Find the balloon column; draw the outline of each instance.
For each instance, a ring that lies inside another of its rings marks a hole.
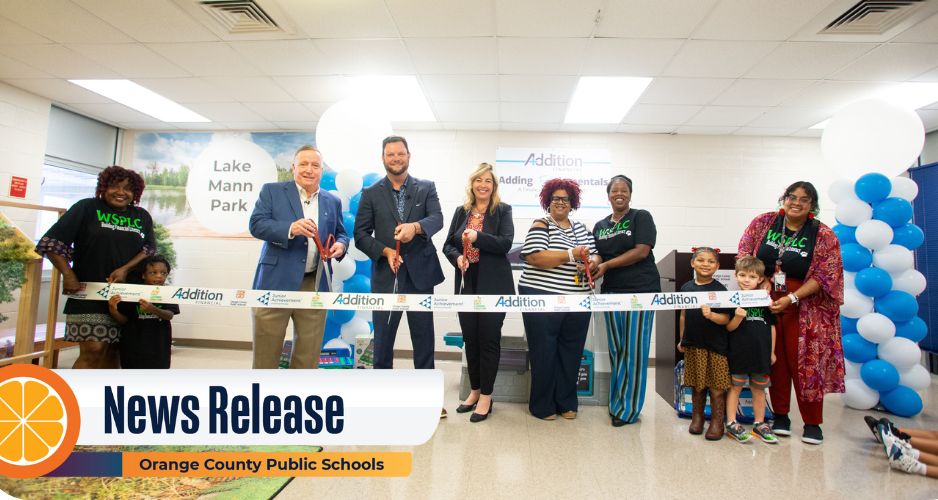
[[[842,398],[849,407],[868,410],[880,402],[888,410],[898,415],[908,417],[919,413],[924,405],[918,392],[928,387],[931,379],[928,370],[920,364],[921,351],[917,344],[926,336],[926,324],[917,316],[918,304],[915,297],[925,290],[926,278],[912,267],[914,250],[925,241],[923,231],[909,221],[912,217],[912,201],[918,193],[918,186],[911,179],[900,177],[891,179],[880,173],[867,173],[855,181],[843,179],[833,182],[828,193],[836,204],[836,217],[839,224],[833,228],[841,242],[845,280],[845,302],[841,309],[843,350],[846,363],[846,391]]]

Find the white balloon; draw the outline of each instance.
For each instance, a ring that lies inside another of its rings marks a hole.
[[[844,290],[851,289],[856,290],[855,284],[855,280],[856,272],[851,272],[845,271],[843,272],[844,278]]]
[[[363,334],[366,335],[371,331],[367,321],[358,317],[353,317],[350,321],[342,325],[340,337],[344,341],[354,345],[356,336]]]
[[[877,351],[879,358],[893,365],[896,369],[901,371],[908,369],[921,362],[921,350],[917,344],[906,338],[902,337],[894,337],[887,341],[878,345]]]
[[[861,410],[866,410],[871,408],[879,402],[879,392],[869,387],[860,378],[845,380],[845,393],[841,395],[844,404],[850,407]]]
[[[373,315],[372,311],[368,310],[356,310],[355,317],[363,319],[367,322],[373,321]]]
[[[861,375],[860,371],[862,367],[862,363],[855,363],[847,359],[844,359],[845,365],[845,380],[860,379]]]
[[[919,190],[916,182],[910,178],[902,177],[895,177],[891,179],[892,188],[888,197],[897,197],[905,199],[911,203],[917,195]]]
[[[857,243],[871,250],[878,250],[884,248],[890,244],[893,238],[893,228],[886,223],[880,220],[868,220],[857,225],[856,234]]]
[[[854,289],[845,289],[844,294],[844,303],[841,307],[841,314],[849,318],[859,318],[873,311],[873,300]]]
[[[891,178],[905,171],[918,157],[923,148],[925,136],[923,123],[915,112],[886,101],[877,99],[865,99],[849,105],[835,114],[827,124],[822,135],[822,154],[828,166],[847,179],[856,179],[865,174],[876,172]]]
[[[873,312],[865,315],[858,319],[857,328],[860,335],[868,341],[879,344],[893,338],[895,335],[896,328],[894,323],[884,315]]]
[[[871,205],[859,199],[846,199],[839,203],[835,210],[835,218],[841,223],[850,226],[858,226],[864,222],[872,219],[873,211]]]
[[[349,244],[348,255],[352,257],[356,261],[362,261],[369,260],[368,256],[356,247],[354,243],[354,239],[352,239]]]
[[[920,295],[925,289],[927,284],[925,276],[920,272],[914,269],[908,269],[906,271],[892,275],[893,285],[892,290],[897,290],[906,292],[914,296]]]
[[[328,108],[319,119],[316,130],[316,144],[322,152],[324,162],[331,168],[339,172],[351,168],[363,172],[385,173],[381,159],[381,144],[383,139],[393,134],[390,121],[380,113],[381,107],[363,100],[349,99],[335,104]]]
[[[890,244],[884,248],[873,251],[872,261],[874,266],[884,270],[891,274],[900,274],[911,268],[914,260],[912,251],[911,251],[900,245]]]
[[[338,350],[345,349],[350,353],[352,353],[351,345],[347,342],[341,338],[333,338],[327,342],[322,347],[323,350],[330,349],[334,349]]]
[[[925,389],[930,385],[931,379],[931,375],[928,370],[922,364],[917,364],[908,369],[899,371],[900,385],[908,387],[916,391],[921,391]]]
[[[830,198],[836,205],[847,199],[859,199],[855,192],[855,181],[848,179],[839,179],[832,183],[828,191],[828,192]]]
[[[346,212],[350,210],[350,202],[349,198],[340,193],[338,190],[329,190],[328,192],[334,195],[340,199],[342,203],[342,212]]]
[[[356,268],[355,261],[352,259],[343,259],[342,261],[332,260],[333,276],[333,281],[339,280],[343,281],[348,279],[355,274]]]
[[[344,197],[349,198],[353,197],[361,191],[363,186],[363,181],[362,176],[356,169],[345,169],[338,173],[335,180],[337,189]]]
[[[333,275],[332,288],[332,292],[337,293],[342,293],[344,290],[344,281],[342,280],[336,279]]]

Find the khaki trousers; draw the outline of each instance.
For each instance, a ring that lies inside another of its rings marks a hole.
[[[278,369],[288,322],[292,317],[294,325],[294,347],[290,365],[290,369],[317,369],[320,357],[327,311],[321,309],[254,308],[253,369]],[[315,291],[315,276],[311,275],[303,278],[300,291]]]

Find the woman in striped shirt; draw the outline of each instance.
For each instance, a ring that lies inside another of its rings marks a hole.
[[[543,185],[540,195],[541,206],[550,214],[543,219],[536,220],[527,234],[521,256],[526,261],[518,289],[521,295],[556,295],[589,294],[589,285],[583,273],[584,250],[597,265],[601,260],[596,250],[593,235],[583,224],[569,219],[569,213],[579,207],[580,188],[575,181],[568,179],[552,179]],[[531,367],[531,387],[528,410],[535,416],[547,420],[554,420],[557,413],[569,420],[576,417],[578,406],[576,386],[581,357],[588,330],[590,318],[590,312],[556,312],[552,313],[522,313],[528,344]]]

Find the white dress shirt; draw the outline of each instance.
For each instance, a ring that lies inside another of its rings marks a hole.
[[[310,194],[301,186],[295,182],[298,191],[304,216],[304,218],[312,220],[318,227],[319,203],[319,189]],[[305,273],[316,271],[318,262],[318,250],[312,238],[307,238],[307,253]],[[290,234],[288,238],[293,239],[294,235]],[[321,240],[324,235],[320,235]]]

